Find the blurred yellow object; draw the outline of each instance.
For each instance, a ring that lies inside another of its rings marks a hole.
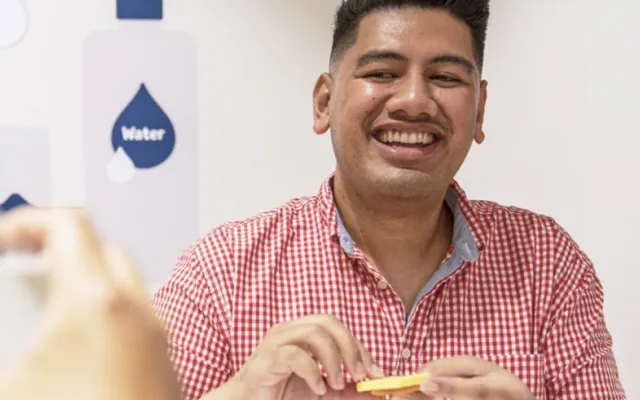
[[[388,377],[366,381],[360,382],[357,385],[357,392],[371,392],[372,395],[382,397],[386,395],[401,395],[419,391],[420,386],[429,376],[429,374],[425,373],[408,376],[394,377]]]

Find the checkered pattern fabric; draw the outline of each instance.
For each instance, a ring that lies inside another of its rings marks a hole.
[[[181,256],[168,283],[155,295],[152,304],[169,332],[171,355],[183,386],[185,400],[195,400],[227,381],[239,370],[272,325],[311,314],[330,314],[340,319],[371,353],[377,363],[388,376],[414,373],[430,360],[460,355],[478,356],[500,365],[521,379],[539,399],[625,399],[612,350],[612,341],[603,317],[603,290],[590,261],[569,236],[553,219],[513,207],[504,207],[492,202],[469,200],[457,182],[451,184],[479,251],[477,261],[466,260],[451,274],[437,283],[414,307],[407,322],[403,303],[379,273],[368,265],[360,251],[349,257],[340,245],[337,215],[329,177],[316,196],[293,199],[284,206],[243,221],[228,223],[214,229]]]

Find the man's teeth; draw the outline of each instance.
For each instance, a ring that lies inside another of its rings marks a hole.
[[[386,131],[378,134],[378,139],[382,142],[388,144],[394,143],[405,144],[419,144],[428,145],[434,142],[436,139],[435,135],[425,132],[408,132],[390,131]]]

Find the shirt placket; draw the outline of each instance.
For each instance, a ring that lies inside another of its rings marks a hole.
[[[422,299],[411,313],[411,319],[406,322],[406,313],[401,299],[393,290],[383,277],[378,274],[372,266],[364,265],[371,279],[369,285],[380,307],[381,313],[390,325],[394,335],[393,343],[390,343],[391,365],[386,370],[395,376],[402,376],[415,373],[423,366],[424,350],[422,346],[428,334],[428,327],[429,310],[433,305],[434,297],[429,295]],[[420,322],[416,323],[419,318]]]
[[[380,365],[386,373],[395,371],[399,354],[402,350],[405,340],[404,335],[405,331],[404,322],[404,308],[402,302],[388,283],[365,259],[360,261],[364,271],[366,284],[372,294],[375,301],[374,305],[379,311],[380,318],[383,318],[388,330],[391,334],[391,339],[384,344],[385,349],[383,359],[379,360],[384,365]]]
[[[404,329],[402,340],[395,366],[394,374],[402,376],[414,374],[418,372],[425,364],[425,350],[423,346],[429,333],[429,321],[432,315],[429,311],[434,304],[435,299],[434,296],[429,295],[422,299],[415,307]]]

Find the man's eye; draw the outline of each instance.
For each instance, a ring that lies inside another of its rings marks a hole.
[[[368,77],[381,80],[388,80],[392,79],[396,77],[394,74],[387,72],[379,72],[375,73],[372,73],[367,75]]]
[[[436,76],[432,76],[432,79],[443,82],[448,83],[453,83],[460,82],[460,80],[454,77],[447,75],[434,75]]]

